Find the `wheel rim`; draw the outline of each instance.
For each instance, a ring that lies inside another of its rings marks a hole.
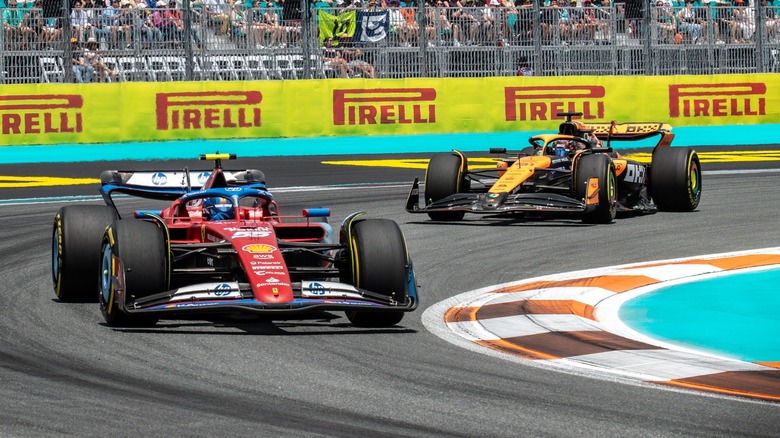
[[[696,197],[700,190],[700,172],[698,164],[695,160],[691,160],[691,165],[690,163],[689,169],[690,189],[693,196]]]
[[[608,171],[608,188],[607,186],[608,193],[608,199],[610,208],[614,209],[616,204],[617,195],[616,190],[616,177],[614,171]]]
[[[106,243],[103,247],[101,259],[100,280],[100,292],[103,303],[108,310],[108,303],[110,302],[112,290],[111,283],[112,285],[112,253],[110,245]]]

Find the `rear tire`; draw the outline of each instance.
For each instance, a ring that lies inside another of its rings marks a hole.
[[[598,195],[598,207],[593,211],[587,213],[582,216],[582,221],[586,223],[608,224],[614,220],[616,215],[617,185],[614,167],[610,158],[606,155],[597,153],[582,156],[577,162],[577,166],[574,177],[575,183],[575,192],[577,199],[587,200],[588,194],[588,183],[591,178],[598,178],[599,191]]]
[[[687,212],[695,210],[700,202],[702,186],[700,161],[696,152],[691,147],[679,148],[656,148],[653,153],[650,174],[650,195],[660,211],[674,211]]]
[[[451,153],[434,155],[429,162],[425,177],[425,201],[426,205],[431,202],[440,200],[454,194],[459,193],[464,189],[463,184],[462,160],[461,156]],[[454,221],[461,220],[466,213],[462,211],[448,211],[446,212],[429,212],[428,215],[432,220],[439,221]]]
[[[385,219],[367,219],[355,223],[351,232],[352,241],[348,242],[352,263],[352,284],[360,288],[391,297],[402,303],[408,299],[408,276],[407,271],[408,259],[405,241],[401,230],[394,221]],[[345,315],[354,326],[363,327],[389,327],[400,323],[405,313],[401,311],[348,311]]]
[[[161,230],[153,223],[137,220],[121,220],[113,223],[106,230],[102,243],[100,283],[100,299],[101,311],[105,320],[110,326],[125,327],[150,326],[156,324],[158,318],[145,315],[127,314],[119,304],[120,299],[124,304],[134,298],[140,298],[164,291],[166,287],[167,258],[165,241]],[[114,277],[124,275],[124,290],[119,294],[115,287]],[[113,258],[118,259],[122,264],[114,263]],[[123,272],[116,272],[121,267]]]
[[[52,237],[52,276],[55,294],[63,302],[97,302],[97,284],[99,276],[101,240],[106,227],[116,219],[116,213],[113,208],[103,205],[69,205],[61,208],[55,216]]]

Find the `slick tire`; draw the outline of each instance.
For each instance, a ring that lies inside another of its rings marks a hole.
[[[670,211],[687,212],[695,210],[699,204],[701,198],[702,184],[702,172],[700,162],[697,153],[690,147],[677,148],[673,147],[655,149],[653,153],[650,174],[650,195],[660,211]]]
[[[405,239],[399,227],[394,221],[385,219],[365,219],[354,224],[349,243],[352,267],[352,284],[360,288],[384,295],[391,296],[398,302],[404,303],[408,297],[408,277],[407,273],[408,259]],[[403,311],[350,311],[345,314],[354,327],[390,327],[399,323],[405,315]]]
[[[52,277],[55,294],[61,302],[95,302],[98,298],[98,283],[100,263],[100,250],[101,240],[106,227],[116,219],[115,209],[105,205],[71,205],[60,208],[54,219],[52,238]]]
[[[459,193],[465,189],[462,168],[462,159],[459,155],[452,153],[435,154],[429,162],[425,177],[425,201],[426,205],[433,201],[437,201],[453,194]],[[429,212],[428,215],[432,221],[456,221],[461,220],[464,216],[466,212],[458,211],[450,212]]]
[[[156,224],[138,220],[130,219],[116,221],[107,228],[102,240],[100,284],[100,305],[103,316],[108,325],[116,327],[127,327],[150,326],[156,324],[158,318],[145,315],[130,314],[124,311],[124,304],[140,298],[164,291],[166,287],[166,274],[168,265],[166,244],[162,232]],[[114,277],[123,278],[124,290],[117,291]]]
[[[582,215],[582,221],[586,223],[601,224],[609,224],[615,219],[616,213],[617,187],[615,172],[611,159],[606,155],[597,153],[583,156],[577,162],[574,178],[575,182],[575,192],[577,199],[588,200],[588,183],[591,178],[598,178],[598,205],[596,209]]]

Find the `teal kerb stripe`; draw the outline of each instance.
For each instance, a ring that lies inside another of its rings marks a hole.
[[[203,153],[217,151],[235,153],[240,157],[280,156],[421,153],[443,152],[458,149],[468,152],[487,152],[490,147],[502,147],[512,150],[518,150],[528,145],[528,138],[539,131],[515,131],[515,132],[386,136],[324,137],[218,140],[196,140],[157,142],[18,146],[0,147],[0,164],[51,162],[79,162],[96,161],[188,159]],[[720,146],[780,144],[780,124],[765,125],[743,125],[672,128],[676,136],[673,145],[678,146]],[[653,141],[613,143],[615,149],[653,146]]]

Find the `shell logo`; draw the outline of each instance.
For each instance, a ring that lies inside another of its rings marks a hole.
[[[242,247],[243,251],[255,254],[268,253],[272,253],[278,249],[274,246],[266,244],[249,244]]]

